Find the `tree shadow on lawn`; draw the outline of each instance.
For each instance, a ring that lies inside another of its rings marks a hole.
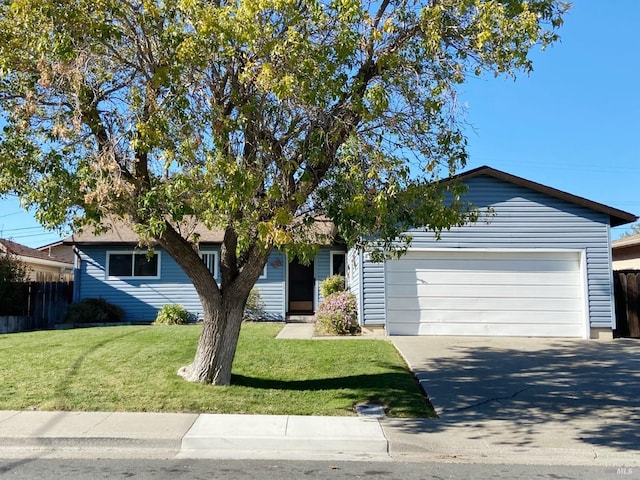
[[[258,389],[264,389],[290,391],[340,391],[339,395],[354,404],[361,402],[382,403],[392,416],[394,412],[409,416],[414,416],[422,418],[432,416],[432,411],[420,388],[405,369],[389,366],[394,371],[385,373],[347,376],[328,378],[292,380],[282,380],[261,378],[234,374],[232,378],[232,385]]]
[[[76,358],[71,366],[66,370],[65,374],[55,388],[54,393],[54,400],[57,408],[61,410],[69,410],[67,403],[70,397],[69,390],[74,379],[78,374],[82,366],[89,357],[110,343],[116,342],[125,337],[140,333],[140,330],[133,331],[127,331],[119,335],[114,336],[110,336],[101,341],[91,345],[79,355]],[[102,328],[110,328],[108,327],[99,327]]]
[[[563,437],[590,444],[618,449],[640,449],[640,342],[635,340],[597,341],[546,341],[541,348],[508,348],[506,341],[498,346],[480,343],[476,345],[452,342],[449,352],[438,357],[425,357],[414,371],[441,417],[434,420],[407,420],[400,427],[407,433],[434,433],[446,430],[456,432],[470,440],[482,438],[490,444],[525,447],[552,438],[554,429]]]

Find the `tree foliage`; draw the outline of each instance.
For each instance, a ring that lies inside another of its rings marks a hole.
[[[245,300],[273,247],[307,258],[312,252],[314,221],[320,214],[331,219],[347,244],[383,252],[407,246],[402,233],[410,226],[422,226],[435,232],[476,219],[478,212],[460,200],[461,186],[438,181],[466,164],[465,139],[460,129],[456,90],[468,77],[487,73],[509,75],[532,69],[529,51],[535,46],[545,47],[555,41],[566,5],[554,0],[235,0],[2,0],[0,4],[0,112],[4,125],[0,147],[0,192],[16,192],[44,225],[100,225],[108,218],[118,218],[134,224],[143,241],[155,240],[173,256],[192,279],[205,305],[205,321],[232,296]],[[194,255],[192,231],[180,226],[187,218],[226,233],[221,253],[222,290]],[[224,331],[227,321],[211,320]]]

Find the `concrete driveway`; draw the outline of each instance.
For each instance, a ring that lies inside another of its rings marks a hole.
[[[450,454],[492,456],[517,452],[546,457],[553,455],[581,457],[588,464],[590,458],[608,456],[614,458],[617,453],[640,451],[640,341],[629,339],[607,341],[524,338],[462,337],[389,337],[417,377],[439,415],[437,420],[397,421],[392,430],[402,432],[394,440],[408,451],[431,451]],[[434,433],[442,435],[419,436]]]

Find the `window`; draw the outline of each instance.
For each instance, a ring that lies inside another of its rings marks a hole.
[[[330,266],[330,276],[337,275],[345,276],[346,256],[345,252],[333,251],[330,255],[331,259]]]
[[[258,279],[260,280],[268,278],[267,277],[267,268],[268,264],[269,263],[265,264],[262,274],[260,275]]]
[[[210,252],[201,252],[200,255],[204,264],[206,265],[209,271],[214,278],[218,278],[218,252],[212,251]]]
[[[107,271],[109,277],[126,278],[134,278],[138,277],[145,278],[159,278],[159,253],[155,252],[150,258],[146,252],[139,253],[127,252],[107,252]]]

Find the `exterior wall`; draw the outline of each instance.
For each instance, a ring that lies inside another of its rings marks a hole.
[[[28,281],[41,282],[47,282],[70,281],[69,275],[64,273],[60,267],[50,266],[32,263],[28,263],[27,261],[23,261],[26,266]]]
[[[412,248],[429,248],[566,249],[581,250],[585,252],[589,320],[591,328],[612,328],[613,317],[611,258],[609,236],[609,220],[608,215],[507,182],[486,176],[480,176],[468,180],[469,189],[465,198],[479,208],[493,208],[493,215],[474,224],[453,228],[449,231],[442,232],[441,238],[438,242],[432,233],[414,230]],[[365,298],[363,302],[364,324],[378,324],[385,321],[384,294],[384,265],[365,261],[363,268]]]
[[[177,303],[183,305],[191,314],[202,317],[202,309],[196,292],[187,276],[172,258],[159,247],[155,251],[159,253],[159,279],[136,278],[116,279],[107,278],[105,271],[107,252],[123,251],[128,252],[132,251],[132,247],[107,247],[101,246],[85,247],[79,252],[82,260],[76,274],[75,293],[75,300],[86,298],[99,297],[124,308],[126,321],[153,321],[159,309],[165,304]],[[267,263],[267,271],[266,278],[257,280],[256,288],[260,290],[260,297],[265,307],[266,317],[271,320],[284,320],[284,284],[285,270],[284,255],[280,252],[274,252]],[[203,252],[220,251],[217,247],[203,249]]]
[[[286,262],[285,255],[279,251],[274,251],[270,256],[266,266],[266,278],[262,278],[257,281],[255,287],[260,293],[260,298],[265,308],[265,316],[267,320],[282,321],[285,319],[286,305],[285,285],[286,269]]]
[[[640,270],[640,244],[623,248],[614,248],[612,254],[613,260],[612,264],[613,266],[613,270]]]
[[[374,263],[369,260],[369,255],[363,253],[362,274],[362,288],[363,292],[362,299],[363,304],[362,309],[364,321],[363,324],[368,325],[384,325],[386,320],[385,286],[384,267],[384,263]]]
[[[105,272],[108,252],[132,252],[132,247],[84,246],[80,252],[81,260],[80,267],[76,270],[75,299],[100,297],[125,309],[125,321],[153,321],[159,309],[165,304],[177,303],[183,305],[191,314],[202,317],[202,309],[197,295],[189,279],[168,253],[159,248],[155,250],[159,255],[159,278],[134,278],[118,279],[108,278]],[[258,280],[255,287],[260,292],[260,299],[264,307],[265,319],[273,321],[284,321],[286,313],[286,258],[283,252],[273,251],[266,265],[266,276]],[[316,282],[314,293],[314,300],[316,307],[321,298],[319,287],[321,282],[330,275],[331,251],[340,251],[340,248],[322,247],[314,260],[314,271]],[[218,247],[202,248],[203,252],[220,252]]]
[[[317,308],[318,304],[323,300],[323,296],[320,290],[321,285],[324,280],[331,276],[331,269],[332,253],[335,252],[346,253],[344,249],[340,247],[321,247],[316,255],[314,262],[314,275],[316,280],[314,290],[314,307]]]

